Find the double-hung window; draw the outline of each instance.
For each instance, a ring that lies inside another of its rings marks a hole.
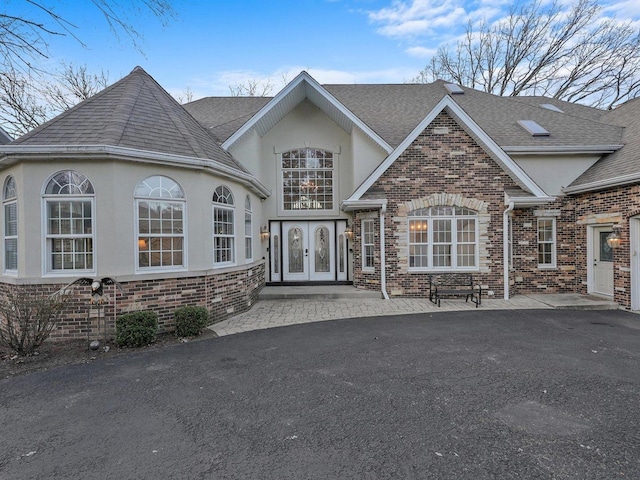
[[[539,268],[556,268],[556,222],[555,218],[539,218],[537,224],[538,254],[538,264]]]
[[[234,229],[235,216],[234,201],[232,193],[227,186],[221,185],[216,188],[213,195],[213,234],[214,256],[214,266],[222,266],[233,265],[235,261],[235,227]]]
[[[185,197],[184,192],[180,185],[170,178],[163,176],[152,176],[144,179],[137,186],[134,194],[135,198],[137,221],[136,243],[137,257],[137,268],[142,271],[149,270],[157,270],[176,269],[185,267]]]
[[[408,219],[409,269],[415,271],[444,270],[472,270],[478,268],[478,228],[477,213],[467,208],[448,206],[436,206],[419,209],[409,212]]]
[[[375,244],[374,223],[374,219],[363,219],[361,224],[362,234],[362,271],[374,271],[374,250]]]
[[[4,271],[13,273],[17,272],[17,245],[18,237],[17,188],[15,180],[13,176],[8,176],[5,182],[3,193],[4,219]]]
[[[87,177],[75,171],[62,171],[55,174],[47,183],[44,194],[46,261],[46,271],[50,273],[88,273],[95,271],[94,254],[94,205],[95,199],[93,186]]]

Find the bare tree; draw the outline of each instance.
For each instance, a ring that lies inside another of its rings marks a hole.
[[[98,73],[88,73],[86,65],[80,66],[63,63],[61,71],[53,74],[52,79],[43,85],[40,91],[44,99],[52,113],[60,113],[85,100],[107,87],[109,83],[109,73],[102,70]]]
[[[85,46],[80,34],[80,28],[56,12],[56,2],[52,0],[22,0],[21,14],[15,14],[10,1],[0,5],[0,94],[0,124],[9,134],[16,136],[23,134],[55,115],[96,93],[108,84],[108,74],[104,72],[93,74],[87,72],[86,66],[63,65],[60,71],[53,72],[45,71],[42,63],[48,58],[50,42],[56,37],[69,36]],[[91,3],[102,15],[116,38],[126,35],[139,51],[142,37],[134,24],[144,22],[150,15],[160,20],[163,25],[176,15],[170,0],[83,0]]]
[[[476,27],[469,24],[462,39],[455,44],[441,47],[427,66],[412,82],[429,82],[439,78],[499,95],[545,95],[564,100],[578,102],[602,108],[610,108],[640,94],[640,34],[630,24],[600,17],[601,9],[596,0],[579,0],[567,12],[559,2],[547,6],[540,0],[536,0],[532,3],[512,8],[506,18],[492,25],[483,23]]]
[[[246,80],[244,83],[240,83],[233,85],[229,85],[231,96],[238,97],[244,96],[257,97],[262,97],[269,96],[274,89],[274,85],[270,77],[266,80],[250,79]]]
[[[194,93],[188,85],[185,90],[176,96],[176,100],[181,104],[189,103],[189,102],[193,101]]]
[[[24,13],[19,15],[0,11],[0,57],[5,68],[12,66],[19,70],[39,69],[40,62],[48,57],[49,44],[52,38],[58,36],[70,36],[85,46],[79,35],[79,27],[56,13],[54,0],[24,0]],[[120,34],[126,35],[132,42],[136,48],[140,49],[141,35],[135,27],[133,19],[136,15],[149,13],[165,24],[176,14],[169,0],[85,0],[90,2],[99,10],[115,36],[119,38]],[[12,5],[5,2],[5,8]]]

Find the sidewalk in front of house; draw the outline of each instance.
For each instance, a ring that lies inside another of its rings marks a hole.
[[[261,300],[248,311],[209,326],[218,336],[222,336],[249,331],[314,322],[347,318],[470,310],[475,308],[475,304],[456,298],[442,300],[440,308],[427,299],[407,298],[392,298],[385,301],[373,292],[366,292],[349,286],[335,287],[319,287],[265,287],[260,295]],[[575,294],[542,294],[538,295],[518,295],[508,300],[492,298],[482,300],[480,310],[561,309],[565,308],[578,309],[617,309],[618,305],[613,302],[594,297]]]

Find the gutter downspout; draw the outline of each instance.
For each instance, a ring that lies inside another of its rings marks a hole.
[[[503,269],[504,297],[505,300],[509,300],[509,214],[514,208],[514,202],[510,201],[507,208],[503,213]]]
[[[386,290],[386,263],[385,240],[385,220],[386,204],[382,204],[380,211],[380,236],[381,268],[381,289],[384,300],[389,300],[389,296]]]

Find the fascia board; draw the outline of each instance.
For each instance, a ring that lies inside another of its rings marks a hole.
[[[528,189],[537,197],[547,197],[545,192],[502,150],[450,96],[446,95],[442,99],[398,146],[356,190],[348,200],[359,200],[366,192],[384,173],[411,144],[418,136],[435,118],[441,111],[447,108],[476,135],[499,160],[503,165],[507,169]]]
[[[574,146],[540,146],[536,147],[528,146],[506,146],[502,147],[502,150],[508,153],[524,153],[532,155],[544,155],[557,154],[561,155],[574,154],[600,154],[600,155],[612,153],[624,146],[617,144],[613,145],[598,145],[586,146],[582,145]]]
[[[228,150],[277,104],[294,90],[300,83],[305,82],[331,103],[344,115],[384,150],[389,153],[393,150],[390,145],[332,95],[314,79],[307,72],[303,71],[239,129],[226,140],[221,145],[223,149]]]
[[[59,159],[61,155],[66,158],[83,159],[90,157],[106,158],[132,162],[149,163],[206,170],[218,175],[231,179],[250,187],[262,198],[268,198],[272,192],[252,175],[233,168],[211,159],[206,159],[191,157],[105,145],[36,146],[18,145],[5,145],[0,147],[0,165],[13,163],[25,160],[38,160],[50,158]]]
[[[387,199],[369,199],[365,200],[346,200],[341,203],[341,209],[346,212],[353,211],[353,210],[386,208],[387,203]]]
[[[581,193],[619,186],[633,183],[640,182],[640,173],[634,173],[618,177],[586,183],[581,185],[571,186],[563,188],[563,192],[567,194],[572,194]]]

